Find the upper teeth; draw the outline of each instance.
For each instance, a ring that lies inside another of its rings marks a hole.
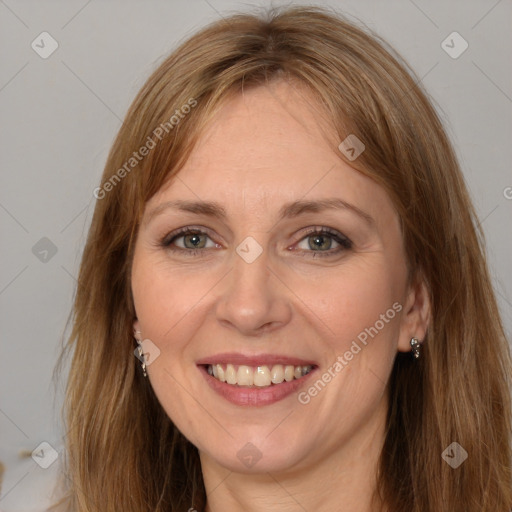
[[[228,384],[244,386],[253,386],[264,387],[273,384],[279,384],[286,380],[288,382],[294,379],[298,379],[311,371],[313,367],[311,365],[305,366],[298,366],[277,364],[270,367],[265,365],[254,367],[243,365],[238,366],[231,364],[224,365],[218,364],[208,366],[208,373],[222,382],[227,382]]]

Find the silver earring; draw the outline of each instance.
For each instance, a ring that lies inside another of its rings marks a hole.
[[[141,340],[139,338],[141,333],[140,331],[136,331],[134,332],[135,338],[138,344],[138,348],[137,346],[136,351],[138,354],[138,358],[141,362],[141,367],[143,372],[143,376],[146,378],[147,376],[146,367],[143,349]]]
[[[418,339],[413,337],[410,341],[413,356],[415,359],[419,359],[421,354],[421,343]]]

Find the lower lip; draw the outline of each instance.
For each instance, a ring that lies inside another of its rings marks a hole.
[[[309,378],[316,371],[316,367],[309,373],[301,378],[275,385],[260,388],[256,387],[246,387],[228,384],[219,380],[208,374],[207,368],[203,366],[198,367],[205,378],[208,384],[214,391],[233,404],[241,406],[261,406],[273,404],[287,397],[296,391],[306,383]]]

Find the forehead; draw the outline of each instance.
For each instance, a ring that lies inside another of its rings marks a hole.
[[[252,88],[227,100],[204,132],[190,158],[187,167],[215,165],[217,170],[237,168],[241,170],[273,173],[280,168],[286,171],[293,167],[300,171],[313,161],[317,162],[316,167],[321,168],[332,163],[332,145],[327,142],[328,135],[334,141],[333,128],[329,126],[311,94],[302,87],[279,81],[263,86]],[[286,173],[280,173],[281,177],[286,178]],[[298,165],[302,161],[307,165]]]
[[[219,202],[226,205],[227,210],[243,210],[260,214],[277,209],[284,203],[299,200],[337,196],[375,213],[392,207],[385,191],[373,181],[351,167],[340,158],[335,131],[312,94],[302,87],[281,80],[270,84],[249,89],[226,100],[203,132],[183,168],[149,201],[153,205],[166,200],[180,198]]]

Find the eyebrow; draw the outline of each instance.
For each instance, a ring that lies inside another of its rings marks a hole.
[[[168,201],[161,204],[149,211],[145,223],[148,223],[151,219],[169,209],[176,209],[181,211],[223,219],[227,217],[226,211],[222,206],[214,202],[196,201],[175,200],[171,201]]]
[[[359,208],[339,198],[327,198],[325,199],[310,201],[299,200],[285,205],[281,208],[279,214],[280,218],[291,218],[306,213],[315,213],[330,209],[341,210],[348,210],[357,215],[370,225],[374,225],[375,221],[370,215]]]
[[[370,215],[359,208],[339,198],[328,198],[317,200],[300,200],[285,204],[279,211],[279,220],[286,218],[292,218],[307,213],[316,213],[327,210],[348,210],[355,214],[367,223],[373,226],[376,223]],[[180,211],[217,218],[221,220],[225,220],[227,216],[226,210],[219,204],[215,202],[176,200],[162,203],[148,212],[146,223],[148,223],[151,219],[169,209],[176,209]]]

